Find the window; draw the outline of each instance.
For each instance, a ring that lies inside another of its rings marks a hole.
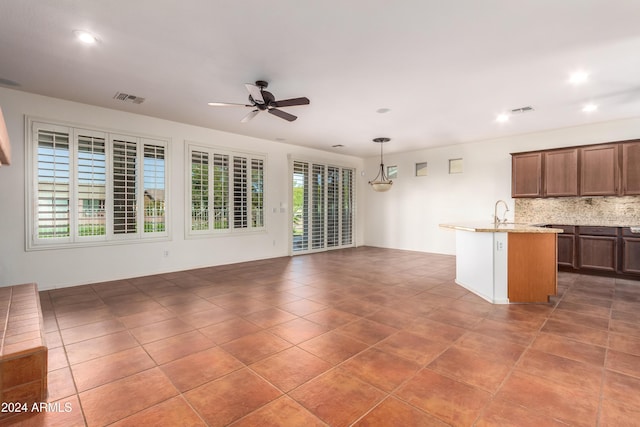
[[[300,253],[352,246],[353,242],[354,169],[345,168],[317,163],[300,161],[293,161],[292,190],[292,253]]]
[[[29,211],[34,213],[28,217],[29,248],[91,244],[102,244],[114,241],[166,237],[165,191],[166,187],[166,141],[129,136],[116,135],[106,132],[29,120],[28,155],[31,161],[27,172],[30,178]]]
[[[217,148],[208,148],[189,145],[187,157],[190,162],[187,168],[190,172],[189,180],[190,212],[189,236],[237,232],[263,231],[265,226],[264,213],[264,187],[265,159],[263,155],[232,152]]]

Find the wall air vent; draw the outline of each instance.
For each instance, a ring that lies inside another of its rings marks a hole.
[[[520,114],[534,111],[534,108],[531,106],[526,106],[524,107],[516,108],[511,110],[511,113],[514,114]]]
[[[135,104],[140,104],[144,102],[146,98],[144,98],[129,94],[120,92],[117,92],[114,96],[113,98],[120,101],[127,102]]]

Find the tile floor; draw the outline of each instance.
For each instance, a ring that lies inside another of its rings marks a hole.
[[[215,267],[56,290],[40,293],[49,348],[49,400],[58,410],[4,423],[32,426],[288,426],[513,426],[613,426],[640,425],[640,282],[563,273],[559,274],[559,294],[549,305],[491,305],[455,284],[455,259],[449,256],[363,247],[317,254]]]

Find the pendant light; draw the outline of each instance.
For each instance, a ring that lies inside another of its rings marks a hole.
[[[386,176],[384,164],[383,159],[383,144],[391,140],[388,138],[380,137],[373,139],[373,142],[380,144],[380,169],[378,173],[374,179],[369,182],[373,190],[377,192],[385,192],[389,190],[392,185],[392,181]]]

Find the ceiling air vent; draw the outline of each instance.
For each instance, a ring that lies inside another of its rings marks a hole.
[[[534,111],[534,108],[531,106],[527,106],[523,107],[517,108],[511,110],[511,113],[514,114],[518,114],[530,112]]]
[[[129,102],[135,104],[140,104],[144,102],[146,98],[144,98],[129,94],[120,92],[117,92],[113,98],[124,102]]]

